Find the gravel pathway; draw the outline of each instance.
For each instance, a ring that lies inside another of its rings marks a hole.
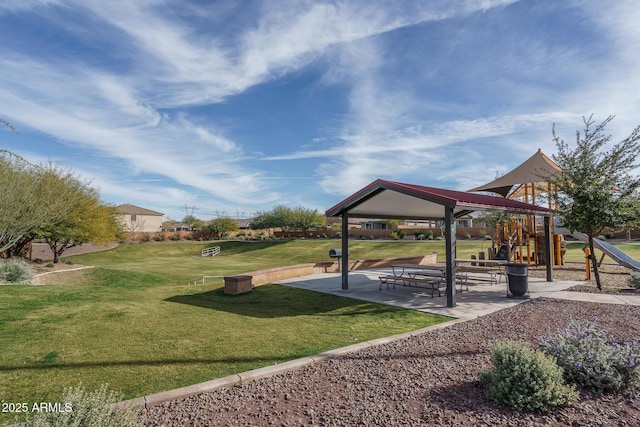
[[[565,327],[569,320],[589,320],[596,316],[598,327],[609,330],[611,339],[622,342],[640,336],[640,307],[568,301],[540,298],[466,322],[427,332],[421,335],[356,352],[312,366],[240,386],[220,389],[216,391],[166,403],[149,409],[146,415],[147,426],[265,426],[269,425],[288,426],[432,426],[436,425],[453,426],[640,426],[640,397],[616,395],[593,396],[584,393],[577,404],[548,413],[516,413],[487,400],[477,380],[479,371],[489,365],[488,350],[494,341],[506,339],[524,339],[536,345],[546,332]]]

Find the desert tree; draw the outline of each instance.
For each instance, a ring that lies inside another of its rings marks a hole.
[[[187,214],[182,220],[183,223],[191,230],[195,230],[202,229],[204,225],[204,221],[201,220],[197,218],[192,214]]]
[[[20,243],[22,246],[32,239],[37,228],[48,221],[58,206],[48,206],[49,197],[43,189],[47,185],[48,175],[44,168],[30,163],[25,159],[4,149],[0,154],[0,216],[0,252],[5,252],[10,256],[14,247]]]
[[[7,151],[0,151],[0,251],[10,256],[17,253],[19,249],[35,238],[40,229],[59,223],[73,210],[79,188],[88,188],[88,184],[81,181],[69,171],[55,164],[35,165],[17,155]]]
[[[638,221],[637,192],[640,187],[640,177],[634,174],[638,167],[636,161],[640,148],[640,126],[635,128],[628,136],[607,151],[606,147],[612,136],[605,133],[605,127],[614,119],[611,115],[599,124],[595,124],[592,114],[589,118],[583,118],[585,130],[576,132],[576,144],[573,149],[558,136],[554,124],[552,132],[559,153],[552,157],[561,169],[555,176],[549,176],[548,180],[558,187],[558,209],[564,226],[572,232],[578,231],[588,235],[588,243],[592,258],[595,278],[598,289],[602,289],[594,248],[593,240],[606,228],[616,229]]]
[[[326,223],[326,219],[324,215],[318,213],[317,209],[312,209],[299,206],[291,210],[291,228],[302,230],[306,234],[309,229],[316,227],[324,226]]]
[[[210,221],[209,224],[204,227],[204,230],[214,235],[218,239],[222,238],[230,232],[239,230],[238,222],[232,218],[226,217],[220,217]]]
[[[310,209],[299,206],[293,209],[283,205],[277,205],[270,211],[263,211],[259,212],[252,218],[250,226],[253,230],[280,228],[283,231],[292,230],[300,230],[305,232],[311,228],[325,225],[326,221],[325,217],[317,212],[317,209]]]
[[[102,244],[113,242],[118,238],[120,227],[117,210],[112,206],[106,204],[101,201],[96,190],[88,187],[76,187],[77,194],[70,203],[74,204],[67,215],[55,223],[51,223],[38,229],[38,234],[49,246],[54,255],[54,263],[58,263],[60,257],[66,249],[87,243]]]
[[[283,205],[276,205],[271,211],[260,211],[252,218],[250,227],[255,230],[270,230],[275,228],[279,228],[284,231],[292,227],[293,222],[291,209]]]

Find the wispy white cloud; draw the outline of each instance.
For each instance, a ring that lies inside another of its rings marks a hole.
[[[509,168],[512,156],[524,159],[539,147],[552,151],[551,124],[557,121],[563,129],[576,129],[583,113],[618,114],[621,129],[637,119],[640,89],[636,76],[640,70],[638,15],[633,1],[621,1],[602,9],[596,1],[553,4],[557,9],[574,9],[571,16],[584,18],[595,29],[584,32],[586,38],[602,37],[608,44],[607,61],[585,54],[592,40],[551,41],[552,26],[536,35],[521,31],[509,20],[517,7],[537,9],[535,4],[506,1],[296,1],[257,2],[245,10],[230,0],[215,5],[169,1],[33,1],[0,3],[0,15],[32,13],[77,44],[77,52],[39,51],[36,42],[33,53],[0,46],[0,117],[52,137],[58,142],[102,161],[82,170],[92,175],[107,194],[130,198],[195,200],[209,209],[304,199],[284,194],[280,173],[262,165],[314,159],[308,175],[317,179],[324,194],[344,195],[379,177],[472,187]],[[311,70],[324,72],[317,85],[346,91],[346,113],[292,148],[263,147],[255,141],[247,148],[244,117],[227,126],[219,116],[200,111],[210,105],[222,106],[251,93],[251,89]],[[409,82],[400,81],[405,65],[418,71]],[[58,18],[70,10],[75,18],[63,23]],[[403,53],[404,43],[424,50]],[[154,185],[149,179],[164,179],[164,186]],[[81,168],[76,158],[66,157],[68,161]]]

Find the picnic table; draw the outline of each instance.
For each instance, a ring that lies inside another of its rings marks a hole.
[[[431,290],[432,299],[437,291],[440,297],[442,284],[446,286],[446,266],[441,264],[419,265],[421,264],[395,264],[391,265],[392,271],[392,275],[387,275],[379,276],[380,284],[380,290],[382,289],[382,285],[386,285],[388,290],[390,284],[395,288],[396,283],[402,283],[403,286],[409,286],[424,287]],[[461,286],[466,283],[463,277],[457,277]]]
[[[505,274],[505,268],[508,261],[504,260],[488,260],[466,259],[455,259],[457,273],[466,275],[467,279],[482,281],[488,281],[492,284],[499,284]]]

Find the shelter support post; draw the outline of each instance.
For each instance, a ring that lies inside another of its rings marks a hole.
[[[348,269],[349,263],[348,240],[348,214],[346,210],[342,214],[342,256],[341,260],[342,288],[344,290],[348,290]]]
[[[552,245],[551,222],[552,217],[548,216],[544,216],[544,226],[545,248],[546,276],[546,280],[549,282],[553,282],[553,274],[552,272],[553,268],[552,251],[553,245]]]
[[[456,290],[455,285],[456,269],[455,265],[456,251],[456,243],[455,222],[453,207],[445,206],[445,222],[446,272],[446,285],[447,307],[456,307]]]

